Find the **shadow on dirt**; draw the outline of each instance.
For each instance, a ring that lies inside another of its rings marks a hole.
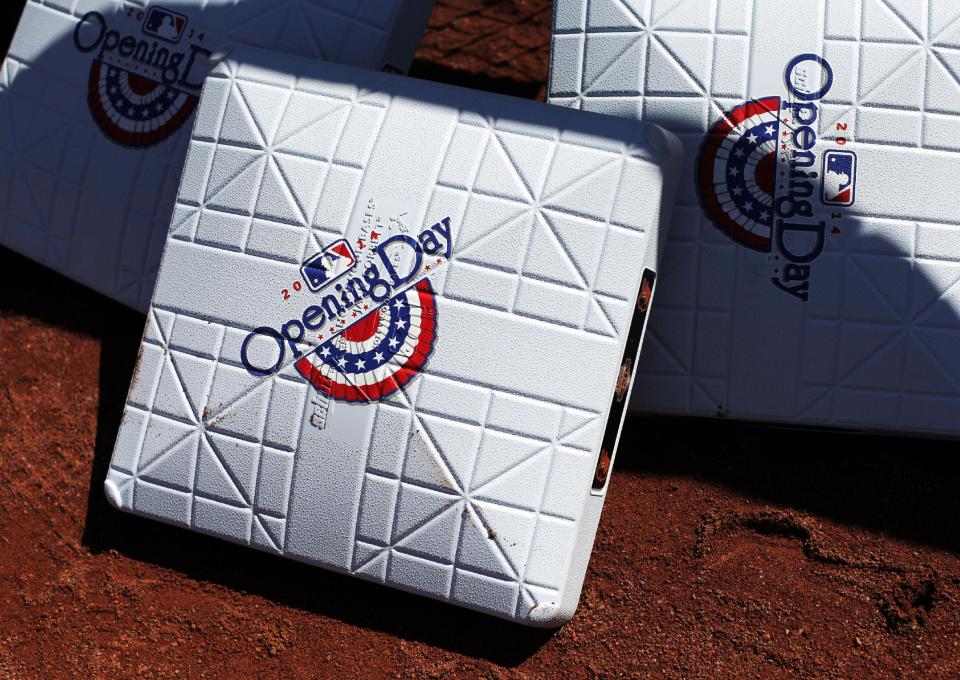
[[[616,462],[617,471],[690,478],[725,487],[736,493],[939,548],[960,554],[960,493],[960,453],[956,442],[914,439],[813,428],[792,428],[709,419],[631,416],[625,425],[624,440],[643,444],[619,450]]]

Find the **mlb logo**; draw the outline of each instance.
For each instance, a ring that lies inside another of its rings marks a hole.
[[[179,41],[186,27],[188,19],[185,15],[160,7],[152,7],[146,15],[142,28],[143,33],[174,44]]]
[[[349,243],[344,238],[335,241],[321,251],[310,258],[301,266],[301,272],[304,280],[310,290],[316,292],[346,275],[355,267],[357,261],[355,253]]]
[[[855,200],[857,160],[856,156],[853,152],[847,151],[831,150],[824,155],[823,168],[822,201],[825,205],[845,206],[852,206]]]

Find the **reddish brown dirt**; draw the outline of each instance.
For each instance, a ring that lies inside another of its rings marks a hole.
[[[0,251],[0,647],[0,677],[190,677],[587,677],[960,677],[960,453],[956,444],[765,428],[721,422],[636,418],[627,424],[630,443],[619,455],[580,610],[572,622],[556,633],[530,630],[112,511],[100,492],[143,322],[141,317],[5,251]],[[419,74],[533,96],[542,89],[549,19],[548,2],[440,1],[417,65]],[[520,41],[511,25],[515,17],[529,17]]]
[[[417,54],[412,75],[475,88],[544,99],[549,53],[553,3],[543,0],[438,0]]]

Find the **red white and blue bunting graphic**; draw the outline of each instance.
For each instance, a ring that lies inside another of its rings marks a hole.
[[[102,130],[115,141],[131,146],[147,146],[159,143],[178,130],[194,111],[198,102],[197,96],[107,63],[96,58],[92,63],[88,88],[88,102],[94,118]]]
[[[337,400],[349,402],[366,402],[379,400],[398,390],[422,370],[433,348],[436,335],[437,315],[434,293],[428,279],[424,279],[388,301],[295,363],[295,367],[317,390]]]
[[[701,202],[711,220],[730,237],[748,247],[763,252],[770,252],[778,167],[777,157],[780,131],[779,111],[780,97],[770,97],[749,102],[735,108],[716,124],[706,137],[698,159],[697,179]]]

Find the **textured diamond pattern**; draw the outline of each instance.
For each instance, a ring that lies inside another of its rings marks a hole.
[[[790,8],[767,0],[719,0],[708,5],[694,0],[566,0],[556,9],[550,91],[553,103],[657,122],[679,133],[686,147],[688,168],[670,234],[657,301],[635,391],[634,406],[655,411],[956,435],[960,388],[955,330],[959,316],[957,210],[943,198],[960,187],[956,156],[960,127],[960,8],[951,1],[827,0]],[[823,253],[812,266],[810,301],[800,306],[771,288],[768,280],[778,263],[731,242],[704,217],[693,186],[693,164],[706,131],[727,111],[746,100],[781,93],[769,83],[781,80],[785,61],[802,51],[821,54],[833,65],[834,81],[817,123],[821,140],[847,139],[861,162],[857,201],[831,229]]]
[[[130,306],[146,311],[152,292],[192,121],[188,120],[171,137],[151,147],[126,148],[111,140],[98,128],[87,105],[89,72],[98,50],[82,52],[75,47],[73,34],[80,18],[92,10],[102,13],[107,27],[139,39],[154,40],[139,30],[149,3],[108,0],[29,0],[0,75],[0,242]],[[431,0],[172,0],[161,5],[187,17],[187,32],[175,49],[187,50],[188,41],[213,50],[239,43],[374,68],[388,64],[401,70],[409,65],[431,6]]]
[[[250,50],[219,65],[205,86],[141,353],[108,479],[108,493],[125,509],[399,587],[524,621],[556,624],[573,611],[603,498],[589,490],[643,266],[655,267],[663,184],[676,170],[670,139],[649,126],[364,71],[286,59]],[[411,234],[448,217],[452,227],[453,259],[430,276],[437,302],[437,341],[425,372],[382,401],[357,404],[334,402],[313,390],[294,369],[291,352],[274,377],[254,378],[240,363],[240,346],[250,329],[265,324],[278,327],[320,299],[305,290],[284,301],[278,293],[298,275],[300,263],[341,237],[358,247],[372,208],[394,202]]]

